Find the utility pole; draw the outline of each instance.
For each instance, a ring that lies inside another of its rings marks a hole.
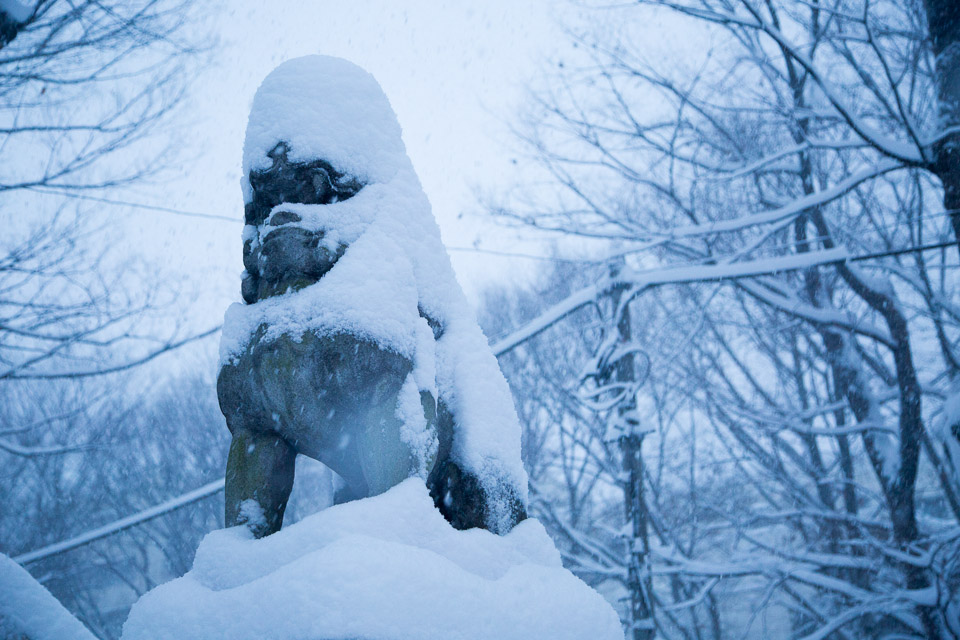
[[[641,428],[637,410],[636,390],[642,381],[638,381],[636,357],[637,351],[632,341],[629,305],[622,303],[626,287],[615,287],[611,293],[614,319],[616,323],[616,340],[604,340],[596,380],[599,388],[610,385],[620,398],[616,406],[616,436],[621,455],[624,483],[625,515],[630,527],[630,536],[627,542],[628,559],[628,574],[627,585],[630,595],[629,640],[654,640],[656,627],[653,615],[652,583],[649,562],[648,514],[644,497],[642,445],[644,437],[650,430]],[[610,274],[615,278],[620,267],[613,266]]]

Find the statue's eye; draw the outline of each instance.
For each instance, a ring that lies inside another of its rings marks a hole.
[[[351,176],[341,173],[329,163],[321,159],[304,163],[292,163],[287,161],[286,148],[277,147],[277,152],[270,156],[274,162],[269,169],[251,171],[249,178],[253,194],[252,201],[246,209],[245,216],[248,224],[262,224],[273,208],[283,203],[314,204],[331,204],[351,198],[364,187],[363,183]]]
[[[310,171],[310,179],[313,189],[313,204],[331,204],[351,198],[364,186],[356,179],[340,173],[322,161],[318,161],[319,166],[311,166]]]
[[[322,167],[313,170],[311,178],[314,194],[314,203],[320,204],[324,204],[337,201],[337,194],[333,183],[328,172]]]

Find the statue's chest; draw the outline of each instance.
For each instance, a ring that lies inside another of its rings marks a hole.
[[[357,427],[392,416],[395,412],[399,390],[413,366],[407,358],[349,334],[322,336],[306,333],[298,341],[286,335],[266,342],[255,338],[249,348],[231,364],[222,367],[218,380],[218,393],[224,413],[235,412],[237,421],[253,428],[275,431],[309,455],[307,448],[337,446],[335,441]]]

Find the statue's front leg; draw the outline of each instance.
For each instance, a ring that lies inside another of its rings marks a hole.
[[[227,527],[245,523],[258,539],[281,529],[285,508],[293,486],[296,451],[288,442],[275,433],[238,430],[233,433],[227,464],[225,487],[225,523]]]

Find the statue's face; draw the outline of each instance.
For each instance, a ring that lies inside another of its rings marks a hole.
[[[349,199],[362,189],[363,184],[355,178],[340,172],[329,163],[321,159],[308,162],[294,163],[287,160],[288,146],[281,142],[268,154],[274,164],[266,170],[252,171],[249,176],[252,193],[251,201],[245,205],[245,223],[258,227],[269,226],[282,227],[267,234],[259,248],[250,239],[244,242],[244,263],[247,273],[242,288],[244,300],[250,304],[263,298],[298,289],[318,281],[333,265],[343,252],[344,247],[331,248],[323,244],[324,231],[311,231],[295,226],[302,219],[296,213],[281,210],[270,216],[274,208],[285,203],[325,205]]]

